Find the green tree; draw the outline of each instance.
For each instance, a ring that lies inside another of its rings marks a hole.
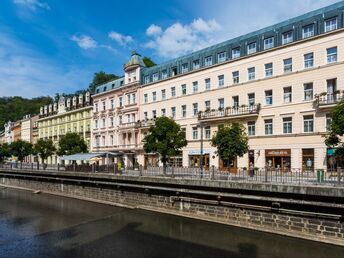
[[[334,108],[332,112],[332,119],[328,134],[326,135],[325,140],[325,144],[330,148],[335,148],[335,152],[334,154],[337,159],[338,159],[339,163],[342,163],[344,156],[344,143],[342,142],[342,138],[344,134],[344,101],[339,102]]]
[[[75,133],[67,133],[67,134],[61,137],[59,141],[59,147],[57,151],[58,156],[77,154],[75,153],[86,153],[88,150],[86,142],[84,140],[79,134]]]
[[[38,156],[42,159],[42,163],[44,164],[44,162],[47,158],[51,156],[55,153],[56,149],[54,145],[52,140],[50,139],[44,140],[46,139],[38,139],[35,145],[34,146],[34,154]]]
[[[144,58],[143,56],[143,61],[146,67],[151,67],[156,66],[156,63],[155,62],[151,60],[151,58],[145,56]]]
[[[21,140],[17,140],[17,141],[12,142],[9,147],[12,155],[18,158],[18,161],[22,162],[24,159],[26,157],[32,154],[33,154],[33,148],[32,144],[26,141]]]
[[[155,120],[155,125],[151,126],[147,135],[143,140],[144,144],[144,149],[146,153],[155,153],[159,154],[164,168],[164,174],[166,171],[166,164],[170,157],[176,155],[183,147],[187,145],[187,141],[185,137],[185,132],[181,128],[174,120],[167,117],[160,117]]]
[[[10,147],[8,143],[4,143],[0,145],[0,162],[4,161],[3,160],[11,155],[10,152]]]
[[[223,160],[228,161],[229,165],[237,156],[241,157],[248,152],[249,148],[248,143],[248,138],[244,126],[238,123],[233,123],[233,124],[220,128],[211,140],[211,145],[217,148],[216,154]]]
[[[104,83],[108,82],[115,79],[118,79],[119,77],[113,74],[108,74],[102,71],[94,73],[93,81],[90,83],[89,87],[89,91],[92,93],[94,93],[97,86]]]

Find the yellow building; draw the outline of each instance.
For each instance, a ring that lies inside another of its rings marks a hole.
[[[52,139],[56,147],[58,147],[58,140],[68,132],[75,132],[80,134],[85,140],[89,148],[90,146],[90,133],[92,113],[92,103],[90,93],[88,92],[85,94],[81,94],[72,98],[68,98],[60,97],[59,101],[41,108],[39,118],[37,121],[38,127],[38,139]],[[58,157],[55,155],[47,159],[47,164],[56,164],[59,162]]]

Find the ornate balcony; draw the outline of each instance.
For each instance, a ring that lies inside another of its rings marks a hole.
[[[334,93],[328,93],[324,92],[318,95],[315,95],[316,99],[316,104],[319,109],[331,108],[335,106],[337,103],[341,102],[344,98],[344,92],[337,91]]]
[[[121,129],[126,129],[137,128],[138,126],[138,122],[130,122],[128,123],[123,123],[118,125],[118,128]]]
[[[229,107],[222,109],[216,109],[211,110],[201,111],[198,114],[198,120],[201,121],[211,121],[224,120],[240,118],[249,117],[257,117],[259,114],[260,108],[260,104],[255,104],[253,105],[249,105],[251,106],[244,105],[237,107]]]
[[[153,125],[155,124],[155,119],[147,119],[149,120],[144,120],[140,121],[140,123],[138,124],[140,128],[149,128]]]

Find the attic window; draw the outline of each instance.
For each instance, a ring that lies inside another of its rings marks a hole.
[[[106,85],[104,88],[104,91],[108,90],[107,89]]]
[[[112,86],[112,90],[114,88],[115,84],[113,82]]]
[[[172,76],[178,75],[177,74],[177,67],[173,67],[172,70]]]
[[[99,93],[99,89],[96,89],[96,93]]]

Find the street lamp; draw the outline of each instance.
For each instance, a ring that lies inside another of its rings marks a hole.
[[[200,170],[201,174],[200,175],[202,179],[203,175],[203,123],[200,123],[199,126],[201,130],[201,134],[200,149]]]

